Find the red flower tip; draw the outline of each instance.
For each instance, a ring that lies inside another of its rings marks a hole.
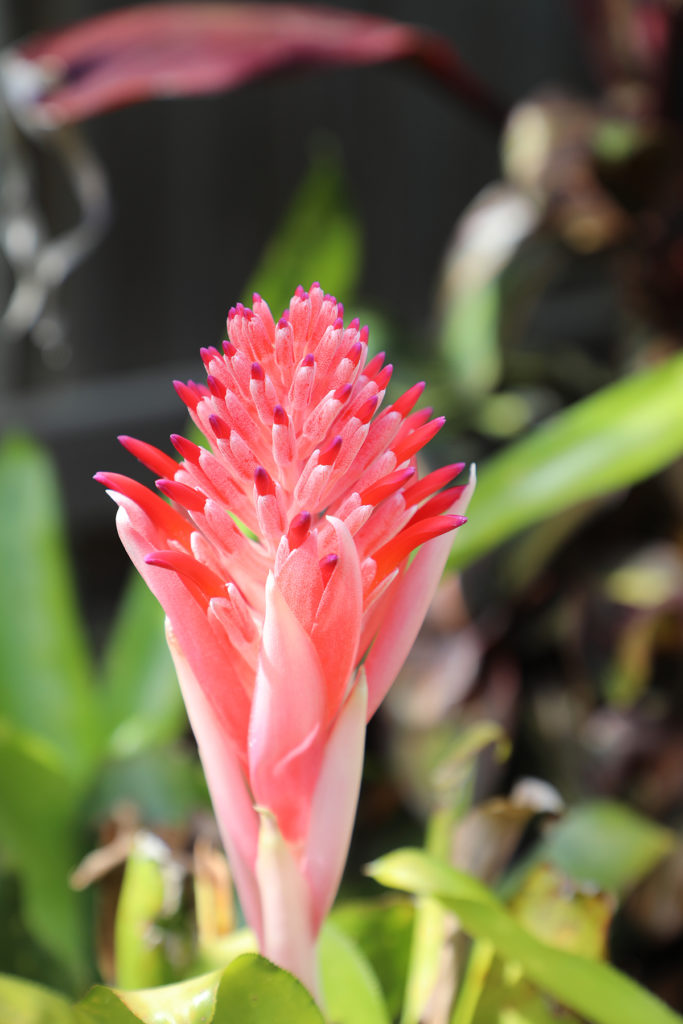
[[[343,318],[339,317],[334,321],[332,326],[333,330],[339,330],[343,329]]]
[[[280,426],[286,426],[289,421],[286,411],[283,406],[278,404],[273,408],[273,423]]]
[[[363,423],[366,423],[370,421],[376,410],[379,403],[379,395],[373,395],[363,402],[361,406],[354,415]]]
[[[382,478],[362,492],[360,496],[362,504],[367,505],[371,504],[376,505],[385,498],[401,488],[405,483],[415,475],[415,468],[411,466],[398,470]]]
[[[189,511],[203,511],[206,499],[202,492],[174,480],[162,478],[155,481],[155,485],[162,494],[179,504]]]
[[[252,300],[254,305],[258,304],[262,302],[262,298],[260,294],[258,292],[254,292],[252,296]]]
[[[375,355],[366,365],[363,372],[368,379],[374,378],[381,368],[384,362],[385,354],[383,351]]]
[[[181,435],[173,434],[170,437],[171,442],[182,458],[192,463],[197,463],[202,450],[198,445]]]
[[[337,554],[331,553],[322,558],[319,563],[323,581],[323,586],[327,585],[328,582],[339,560],[339,556]]]
[[[236,352],[235,346],[231,343],[229,339],[225,339],[222,343],[224,353],[228,358],[232,358]]]
[[[369,329],[368,325],[364,325],[360,331],[360,340],[363,344],[367,344],[369,336]]]
[[[342,445],[342,438],[338,434],[332,441],[328,448],[321,452],[318,458],[318,465],[330,465],[334,462],[338,455]]]
[[[275,494],[275,489],[273,481],[266,469],[259,465],[254,472],[254,480],[256,489],[259,496],[271,495]]]
[[[346,356],[346,358],[350,360],[354,366],[358,364],[363,350],[363,346],[360,341],[356,341],[350,348]]]
[[[283,314],[279,319],[277,323],[278,329],[283,330],[289,325],[289,317]]]
[[[215,414],[211,414],[208,419],[209,424],[214,434],[217,439],[229,439],[230,435],[230,427],[222,418]]]
[[[408,506],[419,503],[430,495],[447,485],[458,476],[464,467],[465,463],[456,463],[439,468],[413,484],[403,493]]]
[[[100,472],[95,475],[95,479],[109,489],[129,499],[139,506],[157,528],[184,544],[189,544],[191,528],[185,518],[145,486],[136,481],[121,474],[109,472]]]
[[[337,401],[343,403],[347,401],[351,394],[353,389],[351,383],[345,383],[335,390],[332,397]]]
[[[144,560],[149,565],[173,571],[195,584],[206,597],[218,596],[224,593],[223,580],[208,567],[189,554],[175,550],[153,551],[146,555]]]
[[[301,365],[307,367],[313,367],[315,364],[315,358],[313,353],[309,353],[302,359]]]
[[[465,484],[440,491],[431,498],[414,512],[410,522],[414,523],[422,519],[441,514],[453,506],[455,502],[465,490]]]
[[[393,403],[391,407],[391,411],[398,412],[405,417],[412,409],[422,394],[425,388],[425,382],[422,381],[417,383],[410,388]]]
[[[218,378],[211,374],[207,374],[207,384],[212,395],[222,400],[226,394],[226,387],[222,384]]]
[[[300,546],[307,537],[310,530],[311,520],[311,515],[306,511],[302,511],[295,516],[290,523],[287,535],[288,544],[291,550]]]
[[[358,330],[360,326],[360,322],[357,316],[350,321],[349,325],[349,329]]]
[[[260,363],[254,361],[251,365],[251,379],[254,380],[263,381],[265,378],[265,374],[263,368]]]
[[[295,294],[297,298],[304,299],[308,296],[303,286],[300,283],[295,290]]]
[[[154,446],[126,435],[119,435],[118,440],[126,449],[155,474],[163,476],[173,476],[177,468],[177,462]]]
[[[387,364],[374,378],[378,390],[383,391],[385,390],[391,378],[393,371],[393,364]]]
[[[211,360],[217,357],[220,358],[220,354],[214,346],[208,347],[200,347],[200,355],[205,365],[209,364]]]
[[[424,424],[412,432],[395,446],[394,451],[398,464],[403,462],[410,458],[430,441],[443,426],[445,422],[445,417],[438,417],[428,423]]]
[[[174,379],[173,385],[177,393],[186,406],[193,412],[196,408],[201,396],[195,389],[190,386],[192,382],[184,383]]]
[[[376,578],[381,579],[388,575],[395,568],[417,547],[434,538],[459,527],[466,521],[466,517],[458,515],[438,515],[410,523],[393,538],[371,555],[377,564]]]

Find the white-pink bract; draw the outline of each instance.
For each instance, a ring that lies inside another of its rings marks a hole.
[[[171,437],[181,462],[145,443],[124,436],[121,442],[159,477],[155,484],[171,505],[131,478],[112,473],[97,474],[120,507],[116,521],[124,547],[166,612],[168,639],[244,911],[264,953],[315,988],[314,940],[336,894],[347,853],[361,777],[366,722],[380,704],[412,645],[446,561],[453,529],[461,525],[470,487],[447,487],[463,467],[452,464],[419,479],[415,456],[443,425],[428,409],[413,411],[425,385],[418,383],[380,412],[391,371],[380,354],[366,362],[368,332],[355,320],[344,327],[342,306],[315,283],[307,293],[300,287],[277,323],[265,302],[255,294],[253,309],[231,309],[223,351],[203,349],[208,384],[175,384],[208,445],[203,448],[180,436]]]

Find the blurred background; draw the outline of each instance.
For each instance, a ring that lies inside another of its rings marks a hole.
[[[478,460],[481,485],[427,628],[381,719],[373,725],[349,894],[361,862],[416,834],[443,796],[442,764],[462,766],[453,746],[466,735],[479,809],[454,839],[454,858],[503,888],[531,920],[564,900],[605,954],[682,1009],[683,903],[683,646],[683,416],[681,353],[683,260],[682,21],[676,0],[481,0],[355,4],[354,8],[438,32],[497,102],[499,112],[407,61],[371,67],[318,66],[275,73],[220,95],[175,99],[112,110],[59,132],[23,133],[5,109],[2,152],[3,307],[10,305],[0,349],[0,425],[4,438],[0,506],[6,526],[0,561],[7,569],[0,607],[1,741],[0,770],[45,782],[25,735],[69,749],[79,731],[92,732],[73,771],[73,796],[49,834],[66,837],[50,881],[34,852],[45,838],[13,805],[9,786],[0,791],[0,840],[6,847],[0,896],[10,922],[0,968],[78,990],[96,969],[83,950],[95,929],[99,974],[112,977],[111,922],[122,862],[112,855],[115,883],[83,897],[59,891],[58,877],[98,843],[103,847],[142,824],[155,827],[181,852],[198,829],[191,815],[206,805],[171,675],[159,645],[157,611],[128,578],[109,503],[90,478],[97,469],[132,471],[114,436],[126,432],[163,447],[186,423],[170,379],[199,376],[198,347],[221,341],[228,308],[258,288],[278,313],[298,284],[317,278],[371,328],[371,345],[397,363],[395,390],[425,378],[429,403],[449,418],[430,458]],[[73,174],[92,173],[100,218],[109,217],[101,239],[31,317],[15,315],[22,268],[11,233],[28,209],[42,218],[45,237],[58,236],[79,220]],[[10,0],[0,10],[4,46],[122,5],[68,0]],[[56,899],[74,934],[60,967],[59,913],[45,910]],[[512,742],[502,763],[491,752],[504,731]],[[158,975],[131,980],[150,984],[174,974],[165,960]],[[21,701],[13,680],[33,671]],[[71,73],[87,86],[86,60]],[[533,876],[541,861],[558,874]],[[27,660],[36,633],[45,640]]]
[[[228,306],[250,297],[246,291],[270,237],[311,167],[325,160],[336,202],[348,210],[360,235],[351,301],[382,311],[399,339],[419,337],[421,346],[434,346],[433,312],[438,269],[458,215],[482,185],[498,175],[498,133],[416,69],[390,65],[377,68],[327,68],[314,73],[298,70],[221,95],[141,105],[108,113],[81,126],[86,141],[105,169],[112,206],[112,221],[100,245],[61,287],[53,318],[45,327],[44,349],[21,338],[3,356],[3,423],[21,423],[47,442],[58,457],[71,522],[77,523],[78,545],[93,543],[100,552],[113,547],[108,510],[96,486],[86,483],[94,467],[124,465],[112,435],[143,432],[156,444],[182,424],[182,410],[166,380],[197,373],[197,347],[223,337]],[[462,56],[508,102],[542,85],[559,81],[584,92],[590,84],[570,10],[561,0],[524,0],[513,10],[503,1],[477,4],[358,4],[355,8],[414,22],[455,40]],[[1,27],[5,44],[123,5],[110,3],[10,2],[3,6]],[[29,155],[41,208],[53,233],[62,230],[76,218],[73,193],[54,154],[40,150]]]

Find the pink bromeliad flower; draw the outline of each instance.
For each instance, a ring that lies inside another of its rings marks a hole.
[[[360,785],[366,724],[395,678],[415,638],[443,568],[472,487],[447,487],[463,467],[453,464],[419,478],[415,456],[444,423],[427,409],[412,411],[425,386],[420,382],[379,412],[391,372],[380,354],[366,362],[368,332],[355,321],[344,327],[342,306],[315,283],[308,293],[300,287],[277,323],[258,294],[251,309],[231,309],[223,351],[203,349],[208,384],[176,383],[176,389],[208,443],[203,448],[180,436],[171,436],[181,462],[143,442],[122,436],[123,445],[160,477],[155,485],[171,504],[132,479],[115,473],[97,473],[119,506],[117,525],[125,549],[167,613],[167,636],[245,915],[265,955],[297,975],[316,992],[315,941],[336,893],[346,859]]]

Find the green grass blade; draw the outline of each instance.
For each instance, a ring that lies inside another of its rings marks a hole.
[[[683,454],[683,353],[652,368],[636,373],[582,400],[538,426],[530,434],[491,458],[480,468],[479,481],[468,512],[469,521],[454,546],[451,566],[462,568],[525,528],[578,503],[628,487],[656,472]]]
[[[390,887],[440,899],[457,914],[464,931],[478,939],[488,940],[505,960],[519,964],[528,979],[549,995],[593,1024],[681,1024],[683,1019],[652,994],[606,963],[581,957],[544,944],[519,925],[495,895],[480,882],[420,850],[405,849],[391,853],[370,865],[368,872],[377,881]]]

